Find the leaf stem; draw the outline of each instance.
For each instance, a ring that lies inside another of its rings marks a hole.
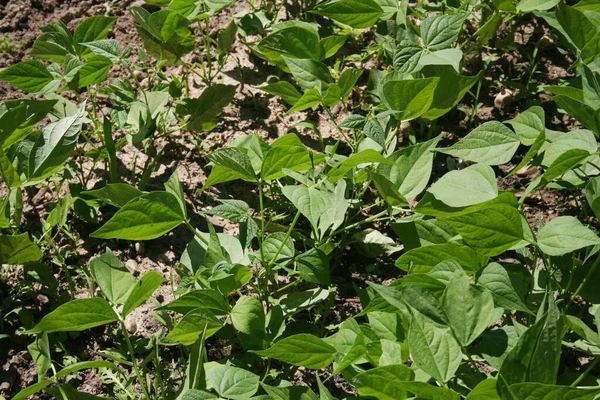
[[[565,315],[567,311],[572,304],[575,299],[588,281],[593,274],[600,263],[600,256],[598,256],[586,275],[576,290],[570,298],[563,311],[563,315]]]
[[[577,386],[594,368],[600,361],[600,357],[595,357],[593,361],[590,363],[586,369],[570,386],[573,387]]]
[[[203,243],[208,246],[209,244],[208,240],[207,240],[201,235],[199,233],[189,222],[188,220],[184,220],[184,223],[193,234]]]
[[[146,400],[151,400],[146,383],[145,377],[138,365],[128,331],[127,331],[123,317],[118,313],[117,314],[119,317],[119,323],[127,345],[130,356],[134,369],[135,374],[142,388]]]

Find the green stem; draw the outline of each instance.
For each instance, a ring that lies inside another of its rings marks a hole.
[[[598,256],[586,275],[576,290],[570,298],[568,303],[563,311],[563,315],[565,315],[567,311],[572,304],[575,299],[593,274],[600,263],[600,256]]]
[[[151,400],[148,390],[146,386],[146,382],[144,374],[139,369],[132,344],[130,339],[129,334],[125,326],[124,319],[118,313],[119,317],[119,321],[123,335],[124,335],[130,356],[131,361],[133,364],[135,374],[142,388],[146,400]]]
[[[275,261],[280,254],[287,241],[291,235],[292,232],[301,214],[302,213],[298,210],[287,232],[285,237],[274,256],[272,258],[269,262],[269,266],[272,266]]]
[[[193,234],[203,243],[208,246],[209,244],[209,242],[201,235],[199,233],[189,222],[190,221],[185,220],[184,223]]]
[[[336,121],[329,108],[330,107],[324,106],[324,108],[330,119],[338,131],[344,138],[349,146],[354,150],[355,150],[354,146],[355,146],[350,139],[345,133],[339,126]]]
[[[600,357],[595,357],[594,359],[589,365],[586,369],[586,370],[569,386],[574,387],[582,381],[594,368],[600,361]]]

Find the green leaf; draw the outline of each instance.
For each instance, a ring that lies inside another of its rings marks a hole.
[[[100,83],[105,81],[112,66],[112,62],[109,58],[102,55],[93,55],[88,60],[80,69],[73,83],[77,88],[81,88]]]
[[[263,241],[261,251],[256,253],[261,254],[265,257],[265,260],[261,260],[262,264],[265,265],[272,263],[276,266],[289,264],[295,255],[295,249],[293,240],[291,237],[287,237],[286,233],[282,232],[275,232],[271,234]]]
[[[109,301],[114,304],[123,304],[136,282],[133,276],[108,247],[105,253],[89,262],[89,268],[91,275]]]
[[[329,85],[333,81],[328,68],[325,64],[311,59],[301,59],[282,56],[282,57],[300,87],[306,91],[316,88],[323,92],[326,90]]]
[[[337,53],[339,49],[343,47],[347,40],[349,36],[343,35],[344,36],[333,35],[320,40],[320,44],[323,54],[321,58],[326,59],[333,56]]]
[[[519,337],[519,333],[514,326],[502,326],[504,327],[486,331],[481,337],[481,339],[476,348],[478,352],[482,354],[483,358],[493,367],[497,369],[501,368],[505,359],[518,342]]]
[[[53,311],[45,316],[33,329],[27,331],[27,333],[36,334],[43,332],[50,333],[55,332],[76,331],[80,331],[114,322],[118,319],[112,308],[106,300],[99,298],[87,298],[73,300],[58,307]]]
[[[443,217],[443,221],[447,222],[460,234],[465,242],[480,253],[489,256],[499,255],[521,241],[524,237],[521,215],[518,209],[516,197],[507,195],[499,197],[487,203],[468,207],[455,216]]]
[[[400,193],[393,183],[383,176],[375,172],[370,171],[369,175],[379,194],[384,200],[388,205],[401,207],[408,206],[408,202]]]
[[[114,184],[109,184],[99,189],[81,192],[83,194],[97,198],[108,204],[121,208],[130,201],[144,194],[134,186],[122,183],[112,183]]]
[[[400,384],[409,392],[411,392],[420,398],[424,399],[441,400],[459,400],[460,396],[455,392],[451,390],[446,388],[433,385],[425,382],[413,381],[401,381]]]
[[[358,29],[367,28],[373,25],[384,13],[381,7],[374,0],[341,0],[339,1],[326,3],[326,5],[316,10],[310,12],[328,17],[341,23]]]
[[[204,132],[212,130],[216,125],[216,117],[220,115],[224,107],[232,101],[235,95],[237,87],[232,85],[215,84],[205,89],[199,97],[195,98],[191,98],[183,100],[184,107],[177,107],[178,114],[190,115],[189,121],[187,122],[186,127],[191,130],[197,132]]]
[[[54,79],[55,78],[41,62],[33,60],[26,60],[0,71],[0,79],[13,85],[20,89],[30,93],[46,93],[55,91],[58,87],[60,82]]]
[[[422,115],[428,111],[433,101],[436,88],[440,82],[440,78],[427,78],[407,80],[390,80],[386,82],[381,86],[380,93],[382,102],[391,110],[401,112],[400,118],[404,121],[414,119]]]
[[[17,235],[0,235],[0,264],[26,264],[26,263],[39,261],[43,256],[43,254],[39,247],[30,240],[28,232]]]
[[[48,337],[47,333],[37,334],[34,342],[27,346],[27,348],[36,366],[38,379],[39,381],[43,380],[47,373],[52,363],[49,345]]]
[[[54,382],[54,380],[42,380],[20,391],[14,396],[11,398],[14,400],[25,400],[29,398]]]
[[[438,85],[436,86],[433,99],[428,111],[421,115],[422,118],[432,121],[442,116],[454,108],[465,95],[473,86],[477,82],[481,79],[483,72],[469,77],[460,75],[448,74],[443,74],[440,78]]]
[[[441,328],[431,323],[419,313],[414,313],[410,325],[408,336],[408,342],[415,365],[440,382],[446,382],[454,376],[462,360],[462,354],[460,346],[450,333],[449,328]]]
[[[219,199],[221,204],[214,207],[210,210],[205,211],[205,213],[211,215],[215,215],[233,222],[238,223],[244,218],[248,218],[250,210],[248,204],[244,201],[232,199],[223,200]]]
[[[434,65],[447,65],[452,66],[456,73],[460,73],[460,64],[462,60],[463,56],[463,52],[459,49],[450,48],[450,49],[437,50],[431,53],[425,54],[419,59],[419,64],[423,66]]]
[[[203,335],[205,339],[209,338],[222,328],[222,323],[211,313],[205,310],[197,309],[186,314],[167,336],[166,338],[187,346],[192,345]]]
[[[295,186],[284,186],[281,191],[310,222],[316,232],[318,228],[318,221],[324,213],[331,205],[331,195],[321,190],[312,187],[308,187],[301,185]]]
[[[474,130],[465,137],[451,147],[442,149],[438,149],[438,151],[471,161],[487,165],[497,165],[504,164],[510,161],[521,143],[516,134],[503,124],[497,121],[491,121],[483,124]]]
[[[226,315],[229,311],[229,306],[224,300],[223,295],[212,289],[198,289],[188,293],[168,304],[159,308],[159,310],[170,310],[182,314],[186,314],[195,309],[205,309],[216,315]]]
[[[117,238],[128,240],[149,240],[159,237],[177,227],[184,221],[185,217],[182,213],[180,204],[175,196],[171,193],[158,191],[148,193],[128,202],[102,227],[91,234],[92,237],[107,239]]]
[[[18,100],[9,100],[0,104],[0,144],[3,149],[7,149],[14,144],[19,142],[28,136],[38,122],[42,121],[53,108],[57,102],[56,100],[40,100],[20,99]]]
[[[184,191],[181,182],[180,182],[178,173],[176,169],[171,175],[168,180],[165,184],[165,191],[174,195],[177,199],[180,205],[182,214],[187,218],[187,204],[186,206]]]
[[[600,243],[600,239],[596,234],[586,227],[577,219],[571,216],[561,216],[551,220],[539,231],[537,243],[540,249],[548,255],[555,256],[559,256],[586,247],[596,245]]]
[[[330,285],[330,264],[327,255],[319,249],[315,248],[311,248],[307,252],[303,253],[296,258],[296,261],[299,275],[307,282],[323,285]]]
[[[315,87],[311,89],[307,90],[297,102],[293,106],[286,114],[290,114],[294,112],[301,111],[314,107],[321,104],[321,95],[319,89]]]
[[[36,139],[28,139],[20,143],[17,149],[16,162],[16,168],[23,178],[30,182],[35,182],[43,180],[58,171],[71,155],[76,145],[82,125],[85,113],[85,104],[80,107],[75,115],[61,119],[55,122],[50,123],[44,127]]]
[[[552,385],[537,383],[519,383],[510,386],[510,391],[520,400],[545,400],[550,399],[573,400],[594,400],[600,393],[600,389],[582,387],[580,388],[565,386]]]
[[[524,13],[536,11],[543,11],[548,10],[560,3],[560,0],[521,0],[516,6],[518,13]]]
[[[461,170],[454,170],[447,173],[430,187],[428,191],[434,195],[437,199],[452,207],[463,207],[484,202],[498,197],[498,189],[495,174],[492,168],[486,165],[476,164]]]
[[[420,194],[427,186],[432,170],[435,153],[432,151],[440,140],[441,135],[428,141],[411,146],[396,152],[389,156],[388,159],[396,164],[380,164],[377,169],[378,172],[395,184],[401,194],[407,198],[413,198]]]
[[[467,395],[466,400],[500,400],[496,387],[497,380],[494,378],[488,378],[476,384],[478,385]]]
[[[248,399],[255,394],[258,389],[260,377],[244,369],[226,365],[207,370],[207,377],[208,381],[220,396],[227,399],[240,400],[244,400]]]
[[[227,147],[214,151],[209,155],[209,159],[216,164],[230,170],[241,178],[252,181],[257,181],[256,176],[249,157],[246,153],[239,149],[234,147]]]
[[[293,105],[297,103],[300,99],[302,95],[292,84],[286,81],[280,81],[275,83],[266,85],[258,88],[270,94],[281,97],[287,104]]]
[[[86,19],[77,26],[73,35],[73,41],[76,45],[77,52],[80,56],[87,57],[92,53],[89,49],[82,45],[82,43],[106,39],[109,31],[118,18],[110,16],[94,16]]]
[[[427,273],[436,265],[443,261],[450,260],[457,261],[464,269],[469,274],[473,274],[486,265],[487,258],[479,254],[469,247],[455,244],[447,243],[449,244],[437,244],[429,246],[416,248],[409,251],[402,255],[396,262],[396,266],[404,270],[409,270],[413,273]]]
[[[402,385],[403,381],[409,381],[414,379],[414,372],[409,368],[400,364],[398,365],[390,365],[374,368],[356,375],[352,380],[352,384],[354,385],[361,396],[372,396],[380,400],[395,400],[407,398],[407,393],[406,388]]]
[[[314,154],[303,146],[299,146],[295,145],[281,145],[273,146],[269,149],[264,158],[261,169],[261,175],[264,180],[271,180],[281,178],[285,176],[285,169],[296,172],[307,170],[317,165],[323,160],[323,156]]]
[[[437,50],[450,47],[458,38],[462,29],[462,26],[466,16],[459,14],[446,14],[444,15],[435,15],[424,19],[421,25],[421,35],[424,45],[431,50]]]
[[[65,57],[69,54],[75,54],[71,34],[67,27],[62,24],[62,22],[56,22],[41,29],[45,32],[37,38],[34,43],[29,55],[41,60],[63,64],[65,61]],[[50,26],[54,24],[57,29],[53,31],[48,31],[48,29],[54,29]],[[63,26],[57,25],[57,23]]]
[[[365,164],[380,163],[394,165],[394,162],[384,157],[379,153],[372,149],[367,149],[354,154],[340,163],[337,167],[330,170],[328,175],[331,182],[336,182],[342,178],[345,174],[353,168]]]
[[[149,271],[136,283],[124,304],[122,312],[123,317],[126,317],[129,313],[142,304],[145,303],[156,290],[165,280],[157,271]]]
[[[547,182],[551,181],[562,176],[568,171],[576,167],[589,157],[590,153],[586,150],[578,149],[573,149],[566,151],[559,156],[542,175],[542,179]]]
[[[299,334],[287,337],[277,342],[268,349],[260,351],[250,351],[261,356],[279,360],[286,363],[311,369],[321,369],[330,365],[333,360],[333,354],[337,351],[333,347],[326,343],[321,339],[315,336],[308,334]]]
[[[459,273],[454,276],[448,283],[443,299],[442,305],[458,341],[464,347],[469,345],[483,333],[490,323],[490,316],[494,310],[494,304],[491,292],[481,286],[472,285],[465,274]]]
[[[545,114],[543,108],[539,106],[534,106],[522,112],[517,117],[505,122],[511,125],[523,145],[532,145],[541,133],[545,132]]]
[[[393,54],[393,69],[401,73],[411,73],[415,71],[419,68],[419,62],[424,53],[422,47],[409,41],[402,41],[396,48]]]
[[[276,387],[267,385],[261,382],[261,386],[265,391],[268,395],[267,399],[270,400],[318,400],[317,396],[314,393],[310,387],[302,386],[282,386]]]
[[[106,57],[113,62],[117,61],[121,57],[121,52],[120,45],[118,41],[113,39],[105,39],[89,42],[79,43],[91,50],[93,54]]]
[[[348,98],[352,90],[355,86],[363,71],[358,69],[351,68],[343,71],[339,78],[338,83],[341,91],[340,97],[344,102]]]
[[[237,331],[243,346],[247,350],[263,349],[265,346],[266,335],[265,326],[265,315],[262,303],[257,298],[248,296],[242,296],[237,300],[235,305],[231,311],[231,319],[233,326]]]
[[[272,63],[288,72],[287,66],[283,56],[301,59],[311,59],[318,62],[321,58],[322,53],[319,36],[314,30],[306,28],[302,26],[292,26],[274,32],[263,39],[258,43],[258,48]]]
[[[104,368],[111,369],[120,373],[122,373],[121,369],[113,363],[108,361],[85,361],[81,362],[78,362],[65,367],[56,373],[56,378],[66,376],[74,372],[79,371],[85,369],[89,369],[98,368],[96,369]]]
[[[485,267],[478,278],[477,283],[487,288],[492,294],[496,306],[501,307],[507,310],[515,310],[532,314],[528,307],[524,304],[522,299],[510,278],[508,271],[501,265],[497,263],[491,263]]]

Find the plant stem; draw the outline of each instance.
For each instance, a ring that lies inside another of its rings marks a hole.
[[[298,210],[287,232],[285,237],[274,256],[272,258],[269,262],[269,266],[272,266],[275,261],[280,254],[285,244],[291,235],[292,232],[301,214],[302,213]]]
[[[146,384],[145,376],[141,371],[138,366],[133,347],[127,329],[126,329],[124,320],[120,314],[116,314],[119,315],[119,321],[123,335],[124,335],[130,356],[131,361],[133,364],[135,374],[142,388],[146,400],[151,400]]]
[[[330,110],[329,107],[325,106],[323,107],[334,125],[337,129],[339,133],[343,136],[349,146],[354,150],[356,150],[354,148],[355,144],[352,144],[352,142],[342,129],[340,128]]]
[[[586,369],[570,386],[573,387],[575,386],[583,380],[594,368],[600,361],[600,357],[595,357],[594,359],[589,365]]]
[[[203,243],[208,246],[209,244],[209,243],[204,237],[200,235],[196,229],[188,222],[190,221],[185,220],[184,223],[193,234]]]
[[[594,273],[596,269],[600,263],[600,256],[598,256],[586,275],[576,290],[570,298],[569,301],[565,307],[563,311],[563,316],[564,316],[571,305],[582,289]]]

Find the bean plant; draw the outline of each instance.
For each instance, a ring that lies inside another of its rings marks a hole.
[[[0,230],[0,259],[4,275],[21,268],[18,297],[41,290],[51,298],[41,314],[1,304],[3,318],[16,313],[20,325],[16,331],[0,326],[0,341],[9,348],[15,336],[26,341],[38,380],[12,396],[16,400],[46,394],[59,399],[368,399],[594,399],[600,397],[600,299],[595,289],[599,276],[600,155],[596,138],[600,133],[600,8],[594,0],[447,1],[365,0],[305,1],[147,0],[148,6],[133,6],[129,11],[143,47],[132,47],[111,37],[115,16],[90,16],[72,31],[60,20],[43,27],[26,58],[0,72],[0,79],[23,91],[23,96],[0,103]],[[303,113],[320,116],[332,127],[327,134],[309,119],[275,139],[249,131],[210,153],[195,147],[208,175],[199,191],[190,194],[176,169],[161,184],[156,177],[166,151],[187,136],[200,143],[218,126],[223,109],[248,90],[225,82],[223,71],[236,57],[234,48],[245,51],[271,75],[251,91],[282,100],[288,114]],[[536,42],[520,83],[494,82],[522,90],[518,111],[483,121],[476,116],[490,85],[492,58],[503,51],[499,30],[514,34],[531,18],[546,27],[561,56],[572,55],[571,76],[546,85],[538,72],[547,48]],[[190,239],[167,274],[152,270],[136,277],[126,266],[127,254],[116,250],[126,243],[155,243],[170,235]],[[33,194],[43,189],[58,199],[37,226],[25,225],[24,211]],[[160,328],[147,337],[136,335],[134,312],[150,304]],[[102,379],[105,398],[82,392],[76,383],[84,370],[94,370]],[[558,208],[549,218],[531,214],[532,204],[549,194],[575,206]],[[70,354],[69,342],[106,335],[93,357]],[[77,268],[71,261],[80,239],[97,247],[99,253]],[[552,129],[550,110],[573,118],[568,132]],[[349,286],[359,307],[349,316],[342,313]],[[480,68],[467,68],[467,55],[488,53]],[[241,199],[220,194],[233,184],[251,195]],[[130,168],[121,166],[124,153],[134,154]],[[199,95],[190,93],[196,78],[204,85]],[[233,229],[221,233],[217,221],[225,221]],[[226,26],[216,26],[216,16],[227,16]],[[215,206],[201,209],[193,205],[211,200]],[[360,271],[362,280],[347,271],[353,264]],[[168,302],[159,292],[170,292]]]

